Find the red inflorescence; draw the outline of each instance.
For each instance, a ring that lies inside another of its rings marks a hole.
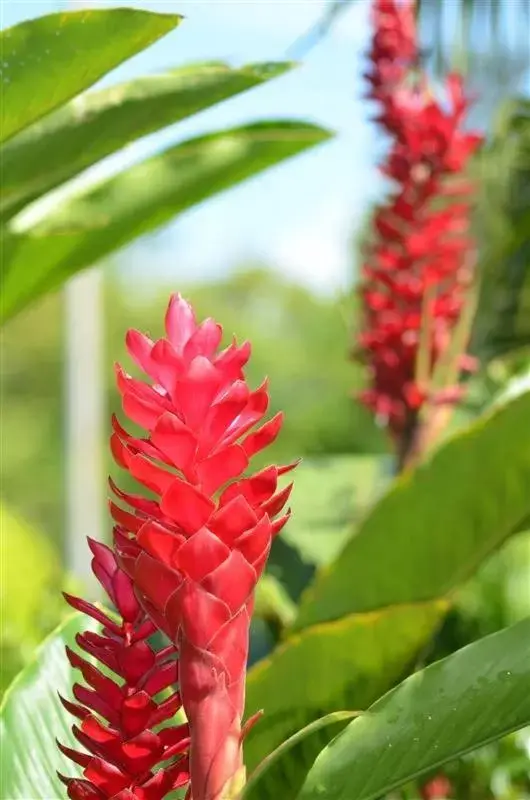
[[[447,800],[453,795],[453,788],[451,783],[447,777],[441,774],[428,781],[422,788],[421,793],[422,800]]]
[[[234,343],[219,352],[222,328],[210,318],[197,325],[191,306],[178,295],[172,297],[166,315],[166,337],[155,342],[135,330],[127,334],[127,347],[132,358],[153,383],[146,384],[117,367],[117,380],[126,416],[149,433],[144,439],[128,434],[114,418],[111,445],[116,462],[153,494],[149,499],[111,487],[122,505],[111,503],[115,546],[120,564],[131,578],[143,608],[178,648],[180,691],[191,734],[190,767],[193,800],[216,800],[228,784],[240,778],[243,770],[241,744],[249,629],[255,585],[264,568],[273,538],[287,521],[288,513],[280,516],[292,487],[278,488],[278,479],[296,465],[271,466],[252,475],[245,474],[252,456],[273,442],[281,428],[281,413],[262,424],[269,400],[266,382],[253,392],[246,383],[243,369],[250,356],[250,345]]]
[[[81,722],[73,727],[74,736],[87,752],[80,752],[58,743],[62,752],[83,768],[83,778],[58,777],[66,784],[70,800],[163,800],[172,790],[189,784],[189,729],[187,724],[159,726],[172,718],[181,707],[180,693],[173,688],[178,681],[178,665],[175,647],[171,644],[156,653],[147,640],[156,630],[136,599],[130,578],[118,567],[114,553],[103,544],[89,541],[93,555],[92,568],[120,616],[115,620],[92,604],[71,596],[64,595],[71,606],[91,617],[102,625],[102,633],[87,631],[77,636],[76,643],[92,660],[87,660],[68,647],[67,654],[72,667],[79,669],[88,687],[77,683],[73,687],[74,702],[61,698],[63,706]],[[107,669],[106,675],[93,664],[94,659]],[[164,699],[156,700],[161,691],[166,693]],[[107,673],[111,670],[118,682]]]
[[[393,0],[374,0],[372,11],[372,19],[374,31],[369,57],[371,67],[365,77],[371,85],[369,96],[383,104],[383,116],[377,117],[378,121],[387,123],[390,128],[392,124],[392,110],[395,98],[395,92],[400,88],[418,57],[418,50],[415,19],[415,0],[404,0],[400,2]]]
[[[428,384],[420,384],[417,379],[417,363],[422,327],[428,319],[428,364],[430,376],[449,344],[456,323],[461,315],[473,274],[474,243],[469,233],[472,184],[460,176],[482,140],[479,134],[462,132],[461,126],[469,105],[460,77],[451,74],[446,81],[446,103],[440,101],[429,91],[427,78],[419,67],[413,4],[394,0],[375,0],[373,12],[375,31],[371,53],[371,68],[367,77],[371,84],[370,97],[379,100],[381,111],[377,119],[391,137],[391,148],[381,171],[393,181],[395,188],[387,203],[376,211],[373,229],[373,240],[367,249],[367,257],[362,269],[362,296],[364,308],[364,326],[358,342],[363,358],[369,366],[372,385],[359,398],[385,422],[397,443],[414,426],[420,408],[427,399],[439,402],[455,401],[461,394],[459,387],[446,387],[443,396],[433,397]],[[462,354],[459,365],[463,371],[473,369],[473,359]]]

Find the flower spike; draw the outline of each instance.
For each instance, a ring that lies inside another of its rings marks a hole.
[[[369,97],[379,104],[378,122],[391,137],[390,151],[381,172],[393,181],[394,188],[388,201],[375,211],[373,234],[362,270],[363,326],[356,349],[369,368],[371,385],[359,398],[388,428],[403,462],[418,430],[420,409],[428,402],[436,404],[453,402],[463,394],[446,384],[441,393],[434,379],[435,368],[448,352],[467,303],[473,278],[475,245],[470,234],[471,199],[472,185],[459,179],[483,138],[477,133],[462,131],[462,122],[469,106],[460,75],[447,76],[444,102],[436,98],[429,88],[427,77],[421,67],[413,0],[373,0],[372,13],[374,31],[368,75]],[[456,355],[456,374],[473,369],[473,362],[465,353],[466,340]]]
[[[79,721],[72,729],[83,750],[76,750],[57,743],[64,755],[83,769],[83,778],[59,776],[72,800],[163,800],[172,790],[189,785],[189,726],[184,724],[159,727],[174,717],[181,706],[180,694],[173,688],[178,681],[178,664],[173,644],[156,653],[147,640],[156,630],[136,599],[130,578],[118,567],[114,553],[105,545],[88,540],[93,554],[92,569],[121,618],[116,622],[97,607],[66,594],[67,603],[104,625],[100,634],[89,631],[77,636],[76,644],[91,660],[66,647],[71,666],[79,670],[85,682],[73,686],[74,702],[60,697],[64,708]],[[161,701],[155,696],[166,690],[166,697]],[[94,665],[98,661],[105,671]]]
[[[166,633],[179,652],[179,683],[183,706],[189,723],[191,791],[193,800],[221,800],[229,789],[245,781],[241,749],[249,632],[256,584],[265,567],[273,538],[289,518],[282,515],[292,486],[280,487],[280,477],[297,465],[271,466],[254,474],[247,473],[251,457],[274,442],[282,425],[281,413],[264,422],[269,402],[267,382],[252,391],[245,381],[244,368],[251,354],[248,343],[219,350],[222,328],[210,318],[199,324],[190,305],[178,294],[171,297],[165,319],[166,337],[154,342],[134,330],[127,334],[128,353],[152,382],[146,384],[117,368],[117,381],[126,417],[146,430],[145,438],[132,437],[117,421],[113,426],[112,452],[117,463],[153,494],[150,500],[127,494],[112,485],[118,502],[111,504],[115,547],[119,562],[133,582],[137,597],[152,621]]]

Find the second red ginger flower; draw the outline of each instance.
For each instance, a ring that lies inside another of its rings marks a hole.
[[[391,137],[391,148],[381,171],[392,180],[395,188],[388,202],[377,210],[374,221],[374,235],[362,271],[363,283],[364,327],[358,343],[369,368],[372,384],[360,399],[387,423],[401,457],[405,458],[417,432],[419,410],[426,401],[445,402],[458,399],[462,387],[446,386],[442,394],[434,394],[431,381],[435,367],[448,348],[456,324],[463,310],[473,275],[475,245],[469,233],[472,186],[462,174],[483,137],[461,129],[468,106],[460,76],[450,75],[446,81],[446,103],[436,99],[420,66],[414,6],[412,0],[373,0],[374,35],[367,78],[370,84],[369,96],[379,103],[378,122]],[[424,320],[428,374],[418,380],[417,363]],[[473,367],[473,359],[461,354],[459,368],[466,371]]]
[[[133,330],[127,334],[127,347],[132,358],[153,383],[146,384],[117,367],[117,379],[126,416],[149,433],[144,439],[129,435],[114,418],[111,444],[115,460],[155,496],[150,499],[113,489],[121,504],[111,503],[116,553],[123,569],[130,575],[143,608],[178,648],[180,691],[191,734],[190,765],[192,800],[220,800],[231,786],[245,780],[241,745],[249,630],[255,586],[266,564],[272,540],[287,521],[288,513],[280,516],[292,487],[278,488],[278,478],[296,465],[271,466],[251,476],[245,474],[252,456],[273,442],[281,428],[281,414],[263,423],[269,400],[266,383],[251,392],[242,371],[250,355],[249,343],[219,350],[223,329],[210,318],[198,325],[191,306],[178,295],[172,297],[166,315],[166,337],[156,342]]]

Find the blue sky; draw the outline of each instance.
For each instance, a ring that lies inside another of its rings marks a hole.
[[[374,168],[377,139],[369,122],[370,106],[363,100],[362,63],[369,36],[367,0],[357,0],[321,44],[309,52],[303,64],[290,74],[203,113],[163,133],[132,146],[117,160],[113,158],[96,170],[95,177],[131,163],[174,141],[221,127],[269,117],[299,118],[316,122],[337,132],[336,138],[313,151],[297,157],[188,212],[160,232],[119,256],[138,277],[147,257],[152,268],[154,251],[160,272],[178,279],[183,273],[201,278],[224,273],[237,262],[255,260],[268,262],[290,276],[320,290],[332,291],[345,285],[352,270],[349,243],[353,228],[361,221],[368,204],[381,188]],[[61,2],[14,0],[2,5],[2,27],[65,7],[89,8],[122,5],[183,14],[186,18],[176,31],[105,78],[105,84],[196,60],[222,59],[236,65],[254,61],[284,59],[291,45],[318,20],[326,6],[322,0],[168,0],[161,2]]]

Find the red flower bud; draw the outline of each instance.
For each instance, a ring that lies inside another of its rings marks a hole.
[[[61,697],[62,705],[80,722],[72,727],[74,735],[86,752],[77,751],[58,743],[61,752],[83,768],[83,778],[59,777],[67,787],[70,800],[161,800],[175,789],[187,785],[189,781],[189,729],[187,724],[160,728],[160,724],[172,718],[181,706],[180,694],[173,690],[162,700],[154,700],[160,691],[170,689],[178,680],[178,665],[174,645],[155,652],[147,640],[156,630],[136,599],[130,578],[118,567],[113,552],[105,545],[89,540],[94,557],[92,563],[93,570],[119,614],[118,620],[109,616],[99,608],[72,596],[65,595],[68,604],[103,624],[101,634],[88,631],[77,636],[76,642],[79,648],[106,668],[104,672],[76,652],[67,647],[67,655],[72,667],[79,669],[87,686],[77,683],[73,686],[74,703]],[[115,677],[107,676],[109,669]]]
[[[120,563],[131,577],[143,608],[179,649],[180,690],[191,733],[190,765],[193,800],[216,800],[229,782],[238,778],[243,771],[241,742],[249,629],[255,585],[264,569],[272,540],[286,522],[289,512],[281,516],[292,487],[278,488],[279,477],[296,465],[271,466],[253,475],[246,474],[251,457],[274,441],[282,424],[281,413],[263,423],[269,401],[266,381],[254,391],[247,385],[243,369],[250,356],[250,346],[233,344],[219,352],[222,328],[210,318],[198,326],[191,306],[178,295],[172,296],[166,316],[166,337],[155,342],[135,331],[128,332],[127,345],[130,355],[153,382],[146,385],[117,367],[117,380],[126,416],[148,431],[145,439],[132,436],[114,419],[111,446],[116,461],[152,494],[152,500],[122,492],[112,484],[113,491],[130,512],[112,502],[115,544]]]

